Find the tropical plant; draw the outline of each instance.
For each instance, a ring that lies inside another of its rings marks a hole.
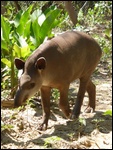
[[[53,36],[52,31],[52,29],[58,25],[62,20],[62,19],[56,20],[58,19],[56,19],[60,12],[61,11],[54,6],[51,6],[51,8],[49,8],[43,13],[41,10],[37,9],[31,13],[33,6],[34,5],[30,5],[27,10],[24,11],[20,10],[16,15],[14,19],[12,20],[11,21],[1,15],[1,40],[2,56],[2,60],[1,58],[2,63],[2,67],[3,69],[6,65],[7,66],[9,71],[8,71],[7,75],[9,78],[11,75],[11,90],[17,83],[14,67],[14,58],[17,57],[24,59],[28,57],[47,37],[49,37]],[[2,74],[5,78],[4,74],[5,74],[7,70],[3,70]],[[10,76],[8,76],[9,75],[10,73]]]

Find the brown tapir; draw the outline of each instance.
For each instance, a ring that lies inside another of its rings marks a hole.
[[[87,111],[91,112],[90,111],[95,109],[95,103],[96,93],[95,86],[92,82],[90,78],[92,74],[100,59],[102,52],[100,47],[95,40],[85,33],[77,31],[68,31],[52,39],[45,42],[39,46],[25,62],[17,58],[15,60],[15,64],[18,69],[23,69],[23,73],[19,80],[19,86],[14,99],[14,106],[20,106],[27,99],[34,95],[40,88],[41,92],[41,96],[43,112],[43,119],[42,123],[39,128],[43,129],[45,124],[45,127],[47,130],[48,121],[50,114],[50,100],[51,88],[55,88],[59,89],[60,95],[59,106],[67,118],[76,118],[79,116],[85,92],[87,91],[89,96],[89,102]],[[69,107],[68,98],[68,94],[69,86],[71,82],[79,78],[80,80],[80,84],[76,102],[72,113]]]

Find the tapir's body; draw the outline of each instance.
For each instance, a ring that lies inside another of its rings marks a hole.
[[[24,71],[20,79],[19,84],[19,88],[17,91],[15,98],[15,106],[17,106],[21,105],[23,101],[30,97],[34,94],[40,89],[41,89],[42,102],[43,110],[43,121],[41,125],[41,129],[45,123],[47,128],[47,125],[50,113],[50,92],[51,88],[55,88],[59,89],[60,93],[60,100],[59,105],[62,110],[66,116],[66,117],[70,117],[71,112],[69,108],[68,99],[68,92],[69,86],[71,82],[78,78],[80,79],[80,85],[77,98],[76,103],[71,116],[74,118],[78,117],[80,113],[80,110],[85,92],[86,91],[88,92],[89,96],[89,107],[93,109],[94,111],[95,107],[95,85],[91,82],[90,77],[92,73],[97,65],[100,59],[102,53],[100,48],[96,41],[86,34],[81,32],[69,31],[68,31],[46,42],[39,46],[37,50],[33,52],[33,54],[27,59],[25,63],[19,59],[15,59],[15,63],[17,68],[19,69],[23,69]]]

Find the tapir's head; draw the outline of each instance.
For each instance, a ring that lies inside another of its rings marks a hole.
[[[22,69],[23,71],[23,73],[19,79],[19,83],[18,87],[14,100],[14,105],[15,107],[20,106],[21,106],[23,102],[24,102],[29,98],[32,96],[41,88],[43,80],[42,82],[42,71],[45,69],[46,65],[46,61],[44,57],[42,57],[38,58],[35,62],[35,59],[30,58],[29,57],[25,63],[23,60],[16,58],[15,61],[15,65],[18,70]]]

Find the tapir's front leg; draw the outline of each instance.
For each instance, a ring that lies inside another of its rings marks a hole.
[[[68,96],[69,85],[65,85],[64,87],[63,84],[61,88],[59,88],[60,94],[59,108],[63,111],[64,115],[68,118],[70,118],[71,114],[71,111],[69,107]]]
[[[44,85],[41,89],[41,100],[42,104],[43,114],[42,122],[39,126],[38,129],[40,130],[47,129],[49,116],[50,116],[50,100],[51,88],[47,87],[44,87]]]

